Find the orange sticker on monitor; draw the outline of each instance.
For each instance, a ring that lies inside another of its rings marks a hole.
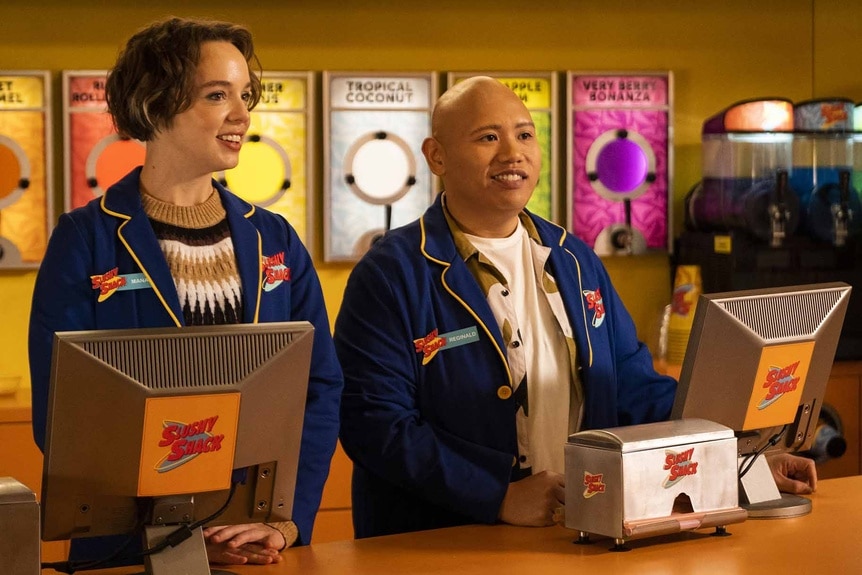
[[[234,459],[240,400],[240,393],[148,398],[146,402],[138,488],[138,496],[156,496],[221,490],[229,488]]]
[[[748,430],[783,425],[794,421],[803,391],[815,345],[813,341],[777,345],[765,347],[762,352],[756,378],[753,385],[743,429]]]

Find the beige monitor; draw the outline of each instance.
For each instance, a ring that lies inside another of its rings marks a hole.
[[[146,549],[154,547],[183,525],[197,531],[188,541],[146,557],[147,573],[174,573],[186,560],[207,566],[200,529],[195,524],[221,511],[208,525],[291,520],[314,330],[308,321],[195,327],[61,332],[55,335],[49,398],[42,493],[42,539],[51,540],[142,532]]]
[[[722,424],[734,430],[737,437],[741,471],[759,459],[757,470],[748,479],[742,478],[741,493],[752,517],[761,511],[755,506],[773,499],[771,495],[764,500],[756,487],[748,484],[765,482],[769,493],[778,495],[772,479],[761,475],[766,464],[756,456],[768,450],[798,451],[808,448],[813,439],[850,296],[851,287],[843,283],[826,283],[701,295],[698,301],[671,418],[702,418]]]

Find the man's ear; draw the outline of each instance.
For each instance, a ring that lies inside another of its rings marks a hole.
[[[442,176],[445,172],[444,152],[439,142],[432,137],[424,139],[422,146],[422,151],[430,170],[437,176]]]

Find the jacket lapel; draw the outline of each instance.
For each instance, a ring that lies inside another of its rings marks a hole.
[[[224,206],[226,210],[239,273],[241,281],[243,300],[243,323],[259,323],[259,309],[262,285],[262,240],[258,230],[249,219],[255,212],[255,207],[227,191],[223,186],[216,182],[215,186],[220,195]]]
[[[139,189],[140,167],[126,176],[104,194],[101,201],[101,209],[108,215],[124,220],[117,229],[118,240],[124,245],[130,256],[137,264],[150,282],[156,295],[169,313],[177,326],[183,326],[183,316],[174,281],[148,218],[142,207]]]
[[[592,339],[587,328],[587,312],[584,298],[580,264],[574,254],[563,246],[566,236],[566,231],[555,224],[540,219],[531,215],[543,244],[552,248],[549,260],[551,272],[557,284],[573,333],[580,360],[583,365],[592,365]]]
[[[432,266],[437,265],[442,269],[441,281],[445,289],[451,292],[484,327],[485,331],[491,335],[504,358],[505,346],[494,316],[480,287],[459,255],[443,212],[441,193],[433,205],[425,212],[420,223],[422,235],[421,247],[423,254]]]

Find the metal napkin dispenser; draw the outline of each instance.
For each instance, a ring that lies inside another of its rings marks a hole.
[[[580,531],[580,542],[588,542],[590,533],[615,538],[616,549],[623,549],[627,540],[716,526],[716,534],[726,534],[725,525],[745,521],[748,513],[738,505],[738,493],[736,440],[732,429],[704,419],[684,419],[656,423],[586,431],[571,434],[565,447],[566,506],[565,526]]]
[[[40,563],[40,522],[39,509],[35,493],[12,477],[0,477],[0,572],[4,575],[37,575],[41,572]]]

